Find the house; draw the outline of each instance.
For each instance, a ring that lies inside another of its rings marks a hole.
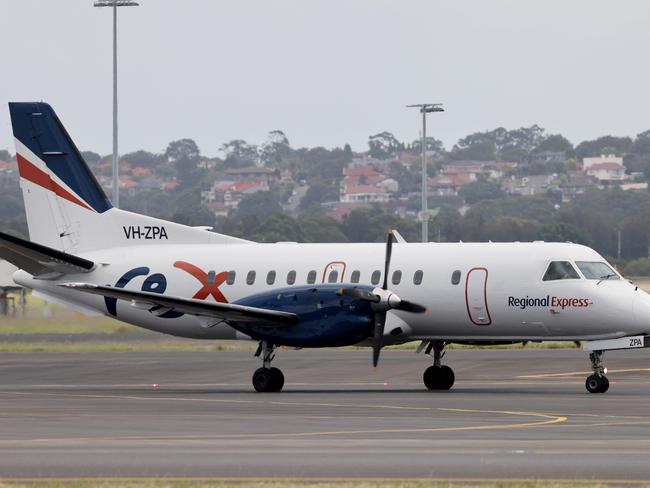
[[[512,177],[502,182],[502,189],[507,193],[513,195],[531,196],[545,193],[549,190],[556,188],[554,181],[557,177],[557,175],[551,174],[545,175],[538,175],[522,177]]]
[[[476,173],[441,173],[439,175],[429,178],[427,183],[429,194],[433,193],[433,194],[441,196],[454,196],[458,195],[458,190],[462,187],[476,181]]]
[[[246,195],[261,191],[269,191],[270,187],[266,178],[262,177],[258,179],[235,181],[216,181],[210,189],[201,192],[201,203],[209,208],[213,208],[219,212],[222,212],[221,204],[229,209],[237,208],[242,198]],[[223,213],[215,213],[220,216]]]
[[[559,164],[563,164],[567,161],[567,156],[565,151],[541,151],[531,155],[531,164],[555,165]]]
[[[481,161],[467,160],[469,161],[457,161],[451,162],[443,166],[440,173],[445,175],[460,174],[469,174],[475,181],[479,175],[491,179],[499,179],[503,177],[505,173],[517,167],[519,163],[513,162]]]
[[[586,173],[596,178],[600,183],[621,182],[629,178],[625,173],[625,168],[623,164],[623,158],[611,155],[602,155],[598,157],[587,157],[582,160],[582,170]]]
[[[569,172],[566,181],[559,184],[559,189],[561,192],[562,198],[562,202],[565,203],[572,201],[575,197],[584,193],[587,188],[597,186],[598,182],[596,178],[581,171],[576,171],[574,172]]]
[[[622,164],[615,162],[604,162],[600,163],[592,164],[584,171],[589,175],[595,177],[600,183],[613,182],[620,182],[626,180],[625,168]]]
[[[276,169],[262,166],[251,166],[243,168],[235,168],[224,170],[225,179],[237,181],[256,180],[263,180],[266,185],[270,185],[279,179],[280,175],[280,171]]]
[[[388,202],[390,199],[390,194],[398,191],[399,187],[398,182],[381,174],[371,164],[357,165],[353,165],[352,163],[343,169],[343,178],[340,184],[340,196],[339,201],[348,203],[355,202],[364,202],[368,203],[377,202]]]
[[[389,193],[383,188],[378,186],[358,184],[360,185],[345,186],[345,191],[341,194],[340,199],[341,202],[364,202],[368,203],[377,202],[388,202],[390,199]]]

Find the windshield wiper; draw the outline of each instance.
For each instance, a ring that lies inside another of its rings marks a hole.
[[[606,280],[609,280],[610,278],[617,277],[617,275],[612,273],[600,277],[600,279],[597,284],[598,286],[602,281]]]

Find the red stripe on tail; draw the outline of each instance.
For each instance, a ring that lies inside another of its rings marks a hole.
[[[91,211],[95,211],[93,209],[52,180],[49,175],[41,170],[19,154],[16,155],[19,169],[20,176],[30,181],[35,184],[53,192],[58,196],[78,205]]]

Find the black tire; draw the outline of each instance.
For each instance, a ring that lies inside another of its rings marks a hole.
[[[609,387],[609,381],[605,376],[593,374],[586,379],[585,386],[588,392],[593,393],[604,393]]]
[[[285,379],[283,374],[281,370],[277,368],[273,367],[269,370],[272,376],[272,390],[269,391],[277,392],[281,391],[283,387]]]
[[[609,381],[607,377],[603,376],[601,377],[602,383],[600,393],[605,393],[609,388]]]
[[[258,392],[268,392],[273,391],[274,381],[275,378],[270,369],[263,368],[259,368],[253,373],[252,381],[254,389]]]
[[[431,366],[424,370],[423,377],[423,382],[427,389],[432,390],[439,390],[440,388],[441,368],[436,366]]]
[[[440,372],[439,389],[444,390],[449,390],[454,385],[455,379],[455,375],[453,371],[449,366],[444,365],[440,367]]]

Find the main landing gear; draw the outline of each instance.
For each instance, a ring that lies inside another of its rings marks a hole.
[[[433,351],[433,365],[427,368],[424,372],[423,377],[423,381],[426,387],[430,390],[448,390],[454,385],[455,377],[453,370],[449,366],[441,365],[441,362],[446,344],[444,341],[430,341],[425,352],[429,354]]]
[[[253,387],[258,392],[277,392],[281,391],[284,384],[284,376],[280,369],[271,366],[271,362],[275,356],[274,352],[275,346],[264,341],[261,341],[254,357],[262,357],[263,366],[255,371],[252,378]]]
[[[606,370],[603,365],[602,361],[604,354],[604,350],[595,350],[590,353],[590,359],[593,372],[586,380],[585,385],[588,392],[593,393],[605,393],[609,387],[609,381],[605,375]]]

